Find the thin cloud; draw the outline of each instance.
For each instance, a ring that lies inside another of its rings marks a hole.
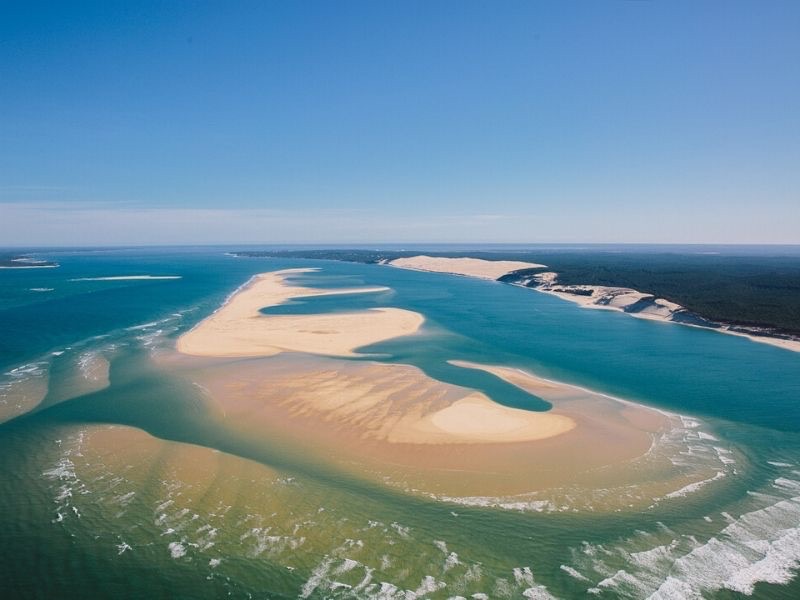
[[[66,245],[78,243],[107,244],[280,243],[319,243],[434,240],[446,242],[467,239],[486,239],[499,242],[504,239],[489,239],[483,227],[487,222],[510,221],[511,215],[461,215],[445,214],[429,216],[411,214],[391,214],[378,210],[328,208],[315,211],[262,208],[232,209],[208,208],[152,208],[117,206],[99,203],[70,203],[45,202],[33,204],[0,203],[3,216],[0,232],[5,245]]]

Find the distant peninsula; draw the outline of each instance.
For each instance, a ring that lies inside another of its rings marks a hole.
[[[594,249],[577,251],[427,252],[409,250],[313,249],[308,250],[242,251],[229,253],[239,257],[309,258],[378,264],[493,279],[551,294],[589,308],[616,310],[638,317],[713,329],[800,352],[800,256],[691,254],[676,252],[613,252]]]

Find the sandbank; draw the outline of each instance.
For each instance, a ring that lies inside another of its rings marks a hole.
[[[453,274],[493,280],[513,271],[534,268],[542,268],[546,266],[540,264],[516,261],[494,261],[472,258],[459,258],[433,257],[421,255],[417,256],[397,259],[388,262],[393,266],[408,269]]]
[[[582,285],[561,286],[551,280],[531,289],[552,295],[564,300],[572,302],[584,308],[619,311],[636,318],[658,321],[699,328],[746,338],[754,342],[765,344],[800,353],[800,340],[763,335],[736,330],[727,324],[708,321],[692,313],[679,304],[628,288]]]
[[[356,348],[396,337],[415,333],[421,326],[424,320],[421,314],[397,308],[380,308],[344,313],[297,315],[265,315],[259,311],[266,307],[278,305],[294,298],[341,294],[366,293],[386,291],[387,287],[371,287],[336,289],[313,289],[290,284],[285,280],[292,275],[313,271],[315,269],[289,269],[257,275],[228,298],[221,308],[178,339],[177,349],[184,354],[213,357],[245,357],[270,356],[290,351],[339,356],[354,356]]]
[[[483,394],[475,393],[458,400],[449,406],[423,418],[414,427],[411,435],[406,434],[402,441],[434,442],[439,440],[449,443],[507,443],[531,441],[549,438],[565,433],[575,427],[575,422],[568,417],[550,413],[534,412],[507,407],[493,402]]]
[[[248,445],[269,445],[282,455],[317,464],[326,472],[333,468],[411,492],[450,498],[528,494],[565,494],[578,503],[598,489],[607,508],[623,501],[607,490],[617,487],[635,491],[640,504],[710,475],[706,469],[689,467],[679,473],[670,458],[684,447],[663,447],[659,440],[681,425],[678,418],[647,407],[622,401],[573,386],[541,379],[513,368],[457,363],[461,367],[482,368],[554,404],[552,410],[537,412],[503,406],[479,391],[435,380],[414,366],[286,353],[266,359],[198,359],[184,355],[169,364],[170,372],[180,371],[203,389],[220,420],[219,425]]]

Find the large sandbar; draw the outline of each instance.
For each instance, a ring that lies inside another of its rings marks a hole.
[[[659,441],[680,423],[676,416],[572,386],[543,379],[510,367],[455,363],[464,368],[480,368],[553,403],[553,409],[539,413],[501,406],[479,391],[435,380],[414,366],[285,354],[267,359],[202,361],[183,356],[170,369],[182,371],[205,390],[221,416],[220,425],[248,444],[271,446],[276,452],[336,468],[416,492],[450,498],[489,497],[523,494],[561,494],[576,499],[600,493],[606,506],[651,502],[653,498],[709,475],[706,468],[676,468],[670,458],[686,448],[665,446]],[[624,498],[611,490],[626,490]]]
[[[315,269],[290,269],[256,275],[229,298],[221,308],[178,339],[177,348],[182,353],[197,356],[220,357],[244,357],[271,356],[288,351],[303,352],[336,356],[354,356],[356,348],[396,337],[416,333],[424,321],[422,315],[412,311],[389,307],[342,313],[299,315],[266,315],[259,311],[264,308],[278,305],[295,298],[340,294],[367,293],[386,291],[387,287],[371,287],[336,289],[315,289],[290,284],[286,281],[290,276],[312,271]]]

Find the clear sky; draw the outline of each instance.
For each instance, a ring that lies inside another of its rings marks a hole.
[[[0,0],[0,245],[259,242],[669,242],[800,243],[800,2],[791,1],[377,2],[12,2]]]

